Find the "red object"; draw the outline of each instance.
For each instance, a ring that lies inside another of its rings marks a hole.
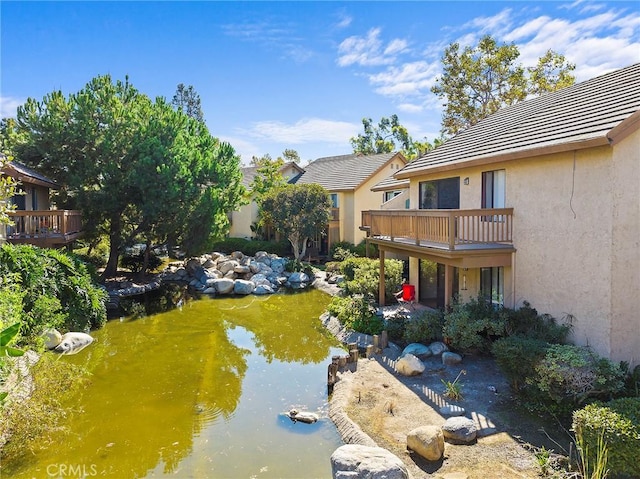
[[[402,299],[405,301],[415,301],[415,285],[407,284],[403,284],[402,287]]]

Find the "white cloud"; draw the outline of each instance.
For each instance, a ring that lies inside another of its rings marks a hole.
[[[430,87],[434,84],[435,78],[439,71],[439,65],[435,63],[430,63],[422,61],[406,63],[398,67],[390,67],[385,71],[368,77],[373,85],[380,85],[374,90],[382,95],[391,96],[411,96],[422,95],[425,91],[429,91]]]
[[[336,28],[340,29],[348,27],[352,22],[352,17],[343,12],[341,12],[336,16],[338,16],[338,20],[336,24],[335,25]]]
[[[394,63],[396,54],[406,50],[407,46],[407,41],[400,39],[395,39],[388,43],[386,47],[383,47],[383,43],[380,38],[381,28],[371,28],[365,37],[359,36],[352,36],[347,38],[341,42],[338,48],[338,66],[348,66],[354,64],[362,66],[378,66]]]
[[[16,116],[18,106],[21,106],[27,100],[12,97],[8,97],[0,96],[0,118],[11,118]]]
[[[357,135],[361,125],[346,122],[316,118],[306,118],[290,124],[275,120],[269,120],[254,123],[249,131],[243,132],[254,138],[278,143],[282,143],[296,145],[312,142],[322,142],[347,145],[350,137]]]
[[[471,28],[478,31],[476,32],[480,35],[491,34],[493,37],[498,36],[508,30],[512,22],[511,15],[512,17],[512,11],[509,7],[494,15],[486,17],[478,17],[463,25],[463,28]]]

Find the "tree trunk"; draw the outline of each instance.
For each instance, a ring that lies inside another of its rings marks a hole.
[[[143,279],[145,276],[149,266],[149,259],[151,252],[151,241],[149,238],[146,242],[146,245],[143,258],[143,263],[140,270],[139,275],[140,279]]]
[[[121,241],[120,217],[116,219],[112,219],[110,224],[109,239],[110,248],[109,249],[109,258],[102,276],[103,279],[116,276],[117,274]]]

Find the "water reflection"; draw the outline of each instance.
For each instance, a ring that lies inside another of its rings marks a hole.
[[[330,475],[329,454],[340,444],[335,429],[326,416],[314,425],[295,424],[279,414],[293,406],[311,407],[321,413],[325,405],[326,360],[335,352],[333,340],[324,332],[317,318],[329,300],[321,293],[312,291],[301,294],[207,300],[188,302],[182,309],[132,321],[113,321],[95,334],[97,341],[81,354],[60,359],[84,364],[91,372],[90,385],[73,400],[80,413],[69,412],[70,434],[60,441],[55,450],[37,451],[32,465],[8,472],[16,477],[46,477],[49,464],[76,464],[95,465],[101,476],[110,477],[250,477],[298,477],[300,470],[291,454],[304,455],[311,477]],[[306,445],[299,441],[300,433],[305,437]]]

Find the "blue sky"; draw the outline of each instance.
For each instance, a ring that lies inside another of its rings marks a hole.
[[[14,116],[17,107],[29,97],[40,99],[50,91],[61,90],[66,95],[79,91],[93,76],[109,74],[115,79],[129,78],[134,87],[151,97],[162,96],[171,99],[179,83],[193,85],[201,98],[205,119],[211,134],[231,143],[247,164],[253,155],[269,154],[275,158],[287,147],[298,151],[304,163],[319,157],[351,153],[349,139],[362,131],[362,117],[378,120],[396,113],[413,138],[434,140],[440,131],[441,107],[430,89],[441,68],[440,60],[446,46],[455,40],[463,46],[476,44],[479,38],[488,33],[499,41],[518,45],[522,65],[531,67],[550,47],[577,65],[576,74],[578,82],[640,61],[640,1],[443,2],[439,1],[403,2],[190,2],[36,2],[0,1],[1,39],[0,116]]]

